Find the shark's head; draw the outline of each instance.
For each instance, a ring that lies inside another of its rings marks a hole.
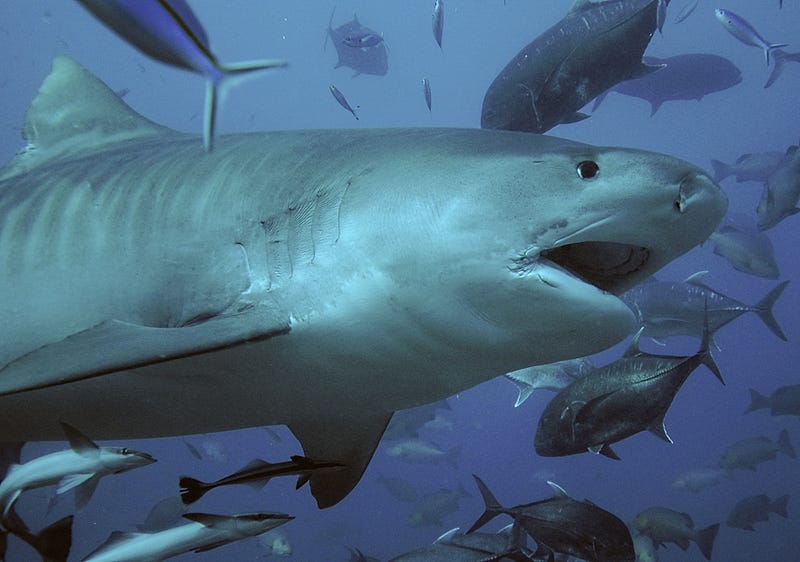
[[[446,169],[426,170],[425,189],[449,183],[453,189],[439,189],[430,214],[417,209],[420,220],[435,220],[413,244],[429,246],[439,281],[471,315],[451,324],[450,330],[476,330],[475,340],[501,348],[508,357],[517,346],[530,348],[519,353],[532,365],[598,352],[625,337],[633,327],[632,314],[618,296],[706,239],[719,223],[728,205],[725,195],[706,173],[690,163],[661,154],[621,148],[599,148],[545,136],[501,131],[483,131],[473,138],[478,148],[449,143],[458,151]]]
[[[100,449],[101,461],[109,472],[117,474],[154,463],[156,459],[148,453],[134,450],[129,448],[115,447],[105,447]]]

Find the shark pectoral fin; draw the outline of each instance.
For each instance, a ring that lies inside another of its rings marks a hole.
[[[88,503],[97,487],[101,478],[98,474],[93,476],[76,487],[75,488],[75,505],[78,510],[81,510]]]
[[[288,333],[290,329],[289,321],[264,307],[254,307],[239,313],[216,317],[198,324],[173,328],[148,327],[114,320],[105,322],[37,349],[12,361],[0,369],[0,396],[66,384],[111,373],[205,353]]]
[[[604,443],[599,445],[593,446],[588,448],[589,452],[596,454],[600,454],[614,460],[621,460],[619,456],[616,454],[608,443]]]
[[[334,470],[326,470],[314,471],[310,476],[310,489],[320,508],[330,507],[345,497],[359,481],[376,449],[393,413],[363,411],[351,413],[341,412],[341,417],[325,419],[321,417],[317,419],[290,423],[289,428],[302,446],[306,456],[315,459],[326,459],[345,465]]]

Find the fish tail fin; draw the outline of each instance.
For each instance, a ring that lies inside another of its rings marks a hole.
[[[789,281],[787,280],[774,287],[768,294],[757,303],[753,307],[756,313],[768,328],[777,336],[784,341],[788,341],[782,329],[776,320],[773,313],[773,309],[776,302],[781,295]]]
[[[772,50],[790,45],[786,43],[774,43],[768,45],[764,48],[766,63],[769,67],[770,59],[770,54]]]
[[[180,476],[179,481],[180,493],[181,499],[184,505],[188,505],[197,501],[208,491],[211,489],[206,483],[187,476]]]
[[[775,513],[785,518],[788,518],[788,508],[789,495],[787,494],[775,500],[771,503],[770,510]]]
[[[73,515],[70,515],[59,520],[44,529],[39,533],[31,538],[30,543],[46,562],[66,562],[71,548]]]
[[[767,89],[782,75],[786,62],[786,56],[778,56],[778,53],[775,52],[773,69],[767,81],[762,88]]]
[[[216,64],[218,74],[207,77],[206,94],[204,112],[203,141],[205,150],[210,153],[213,149],[213,143],[215,128],[215,122],[219,101],[224,95],[224,89],[231,78],[235,78],[247,76],[257,71],[286,67],[288,63],[278,60],[260,60],[244,62],[223,64]]]
[[[745,411],[745,414],[756,410],[768,408],[770,407],[769,398],[761,394],[757,390],[750,388],[751,403]]]
[[[780,433],[778,439],[778,444],[780,451],[790,458],[795,459],[796,457],[796,453],[789,439],[788,431],[784,428]]]
[[[710,351],[710,345],[713,341],[713,334],[710,329],[708,321],[708,305],[707,298],[706,296],[704,315],[703,338],[702,337],[701,348],[698,353],[701,363],[707,367],[717,378],[724,385],[725,381]]]
[[[472,526],[467,532],[467,534],[471,533],[487,523],[495,517],[503,512],[503,509],[501,505],[486,485],[477,475],[473,474],[473,478],[474,478],[485,504],[485,511]]]
[[[710,160],[712,166],[713,172],[713,178],[716,183],[718,183],[730,175],[731,175],[731,166],[725,163],[714,159]]]
[[[62,518],[36,534],[31,533],[26,525],[12,507],[5,515],[2,522],[4,529],[0,535],[0,560],[5,559],[5,552],[8,532],[13,534],[33,547],[42,557],[45,562],[66,562],[71,548],[73,515]]]
[[[711,560],[712,552],[714,544],[720,525],[721,524],[717,523],[698,531],[696,536],[695,541],[702,554],[707,560]]]

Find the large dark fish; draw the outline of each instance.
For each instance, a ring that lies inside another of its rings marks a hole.
[[[656,28],[658,0],[614,0],[595,4],[587,0],[578,0],[565,17],[522,49],[495,78],[484,97],[481,118],[481,128],[525,131],[542,133],[561,123],[575,122],[587,117],[577,111],[595,97],[619,82],[642,76],[659,68],[642,63],[642,56]]]
[[[644,353],[638,348],[639,333],[635,338],[624,356],[618,360],[578,379],[560,391],[547,405],[539,421],[535,438],[535,451],[542,456],[564,456],[589,451],[618,459],[610,445],[647,429],[667,442],[672,443],[664,425],[664,417],[675,396],[688,377],[700,364],[704,364],[724,383],[722,376],[710,353],[708,345],[710,337],[706,331],[700,350],[692,356],[667,356]]]
[[[224,79],[254,71],[286,66],[284,61],[269,60],[230,64],[220,63],[211,50],[206,32],[185,0],[78,0],[84,7],[121,37],[147,55],[161,62],[201,74],[207,81],[203,138],[204,145],[208,151],[212,149],[218,93]]]
[[[508,508],[501,505],[481,479],[473,475],[485,503],[485,511],[467,533],[471,533],[501,514],[508,514],[537,542],[538,548],[533,559],[545,558],[552,560],[555,553],[565,553],[592,562],[618,562],[635,560],[632,537],[625,523],[611,513],[586,500],[578,501],[572,498],[558,485],[549,482],[554,491],[553,498]]]
[[[305,457],[293,455],[290,461],[276,463],[272,463],[259,459],[254,459],[239,471],[209,483],[185,476],[181,476],[179,480],[181,498],[184,504],[190,504],[200,499],[205,493],[220,486],[246,484],[261,489],[274,477],[293,475],[298,475],[296,488],[299,488],[309,480],[312,472],[323,469],[332,469],[341,468],[346,465],[335,462],[317,462]]]
[[[661,70],[634,79],[621,82],[596,98],[592,111],[596,110],[609,92],[615,92],[623,95],[640,98],[649,102],[651,106],[651,116],[655,114],[664,102],[668,101],[691,100],[701,100],[706,95],[733,87],[742,81],[741,71],[729,60],[718,55],[693,53],[664,58],[644,57],[645,65],[662,66]]]
[[[329,38],[337,52],[338,58],[335,69],[343,66],[351,68],[355,71],[354,77],[360,74],[385,75],[388,71],[388,55],[385,41],[382,40],[368,47],[352,47],[353,38],[364,37],[381,37],[377,32],[361,24],[355,14],[352,20],[333,29],[332,24],[335,8],[330,19],[325,44]]]

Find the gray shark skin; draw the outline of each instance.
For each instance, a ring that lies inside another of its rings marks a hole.
[[[523,48],[494,79],[484,97],[481,116],[481,128],[525,131],[542,133],[561,123],[570,123],[586,117],[577,111],[595,97],[621,81],[642,76],[661,67],[649,67],[642,63],[642,56],[656,28],[657,0],[614,0],[598,3],[578,0],[566,16]]]
[[[213,153],[205,153],[195,137],[157,126],[131,111],[113,92],[71,59],[59,57],[26,116],[28,147],[0,172],[0,314],[6,323],[0,354],[0,441],[59,439],[58,419],[67,419],[99,439],[168,436],[277,424],[288,424],[308,457],[344,464],[344,469],[311,475],[311,490],[322,508],[340,501],[359,480],[393,411],[436,401],[494,377],[528,366],[592,354],[618,342],[631,332],[634,318],[618,295],[707,238],[723,217],[728,202],[721,190],[699,167],[664,155],[629,149],[594,147],[551,137],[500,131],[424,129],[284,131],[221,136]]]

